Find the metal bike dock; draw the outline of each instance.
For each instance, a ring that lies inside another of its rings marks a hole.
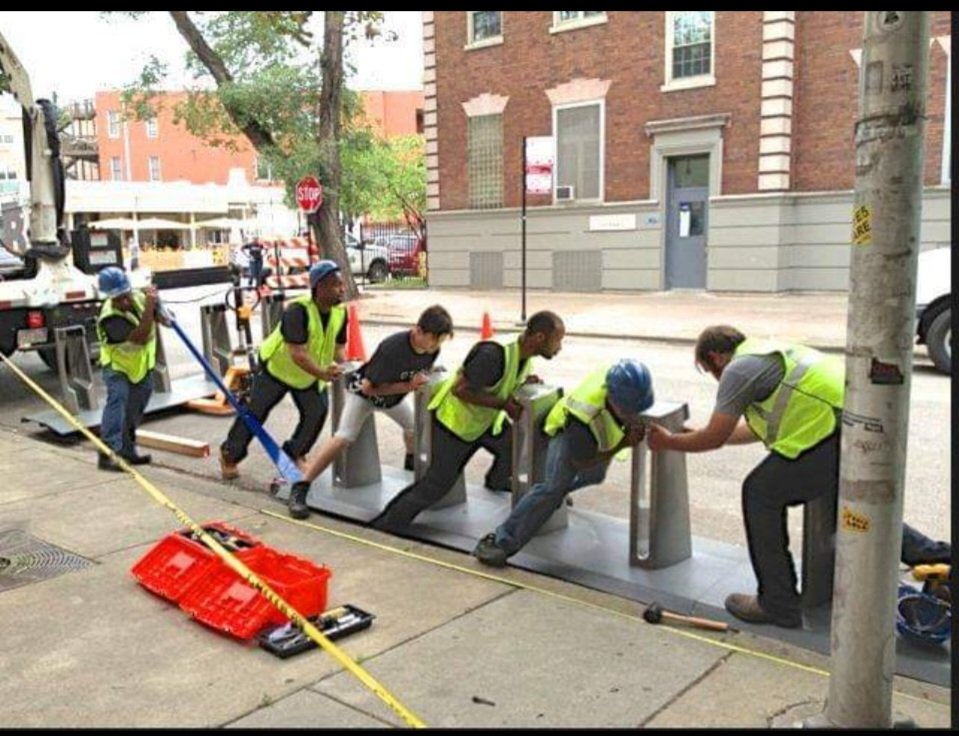
[[[804,628],[794,629],[743,623],[724,610],[724,598],[732,592],[756,593],[756,582],[746,548],[691,535],[685,456],[672,452],[650,452],[643,442],[633,451],[629,503],[622,518],[563,505],[521,551],[509,558],[509,565],[545,574],[647,604],[653,601],[674,612],[726,621],[738,629],[828,654],[830,607],[824,581],[820,551],[813,555],[818,572],[809,580],[798,563],[800,577],[812,595],[804,611]],[[455,486],[444,502],[421,512],[403,536],[468,552],[510,514],[512,506],[542,475],[547,441],[540,430],[544,415],[559,395],[558,389],[537,385],[524,387],[517,396],[525,411],[514,425],[514,469],[512,497],[464,482],[462,496]],[[378,481],[350,488],[334,484],[329,470],[313,483],[306,503],[311,509],[364,523],[375,517],[399,491],[412,482],[415,474],[393,466],[387,459]],[[947,687],[951,681],[949,648],[928,652],[897,639],[897,673]],[[689,413],[685,403],[658,402],[643,415],[643,420],[679,430]],[[424,437],[429,435],[431,413],[424,411],[432,390],[426,387],[417,397],[417,473],[429,462]],[[496,570],[469,559],[460,564],[496,575]],[[276,498],[286,502],[290,487],[282,486]],[[822,509],[811,509],[814,527],[816,514],[827,513]]]

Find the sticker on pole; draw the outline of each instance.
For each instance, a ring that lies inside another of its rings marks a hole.
[[[322,193],[322,187],[318,180],[312,176],[306,176],[297,183],[295,190],[295,196],[299,209],[307,213],[315,212],[321,205],[323,200]]]
[[[904,19],[904,11],[877,11],[877,17],[876,22],[877,30],[882,33],[890,33],[896,31],[903,25]]]
[[[870,520],[866,515],[855,511],[846,506],[843,506],[841,517],[842,528],[850,531],[861,532],[868,532],[870,525]]]
[[[853,216],[853,227],[852,242],[856,245],[872,245],[871,212],[870,207],[863,205],[855,208]]]

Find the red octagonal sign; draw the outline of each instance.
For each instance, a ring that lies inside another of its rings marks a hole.
[[[295,195],[297,203],[300,209],[308,213],[316,211],[322,205],[322,187],[318,180],[312,176],[306,176],[297,183],[295,190]]]

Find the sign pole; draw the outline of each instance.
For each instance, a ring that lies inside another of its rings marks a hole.
[[[527,268],[526,251],[527,187],[526,177],[527,159],[526,154],[527,138],[525,135],[522,140],[522,170],[521,183],[522,197],[521,238],[521,319],[520,323],[525,325],[527,316],[526,311],[526,282]]]

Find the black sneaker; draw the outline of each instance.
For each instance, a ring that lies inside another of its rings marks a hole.
[[[126,462],[132,465],[144,465],[152,462],[152,456],[149,454],[140,455],[135,454],[128,456],[124,455],[122,456]]]
[[[123,469],[119,465],[114,462],[110,456],[100,453],[102,454],[98,454],[98,459],[97,466],[99,470],[118,472],[123,472]]]
[[[494,492],[509,493],[512,491],[511,482],[511,478],[508,478],[503,486],[495,486],[490,483],[488,478],[484,480],[484,488],[490,491]]]
[[[292,484],[288,504],[289,513],[292,518],[301,519],[305,519],[309,517],[310,511],[305,501],[311,485],[305,481],[300,481]]]
[[[494,567],[505,567],[508,555],[506,551],[496,545],[494,533],[490,533],[481,539],[477,544],[472,553],[480,562],[486,565]]]
[[[409,471],[415,471],[415,466],[414,455],[411,453],[406,453],[404,460],[404,470]]]

